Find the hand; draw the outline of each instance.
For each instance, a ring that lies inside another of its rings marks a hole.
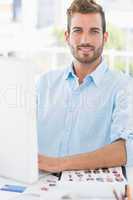
[[[49,172],[60,172],[64,170],[63,167],[63,158],[47,157],[49,156],[42,155],[38,155],[38,165],[40,170],[43,170]]]
[[[122,196],[118,196],[118,195],[115,190],[113,190],[113,194],[114,194],[116,200],[126,200],[125,195],[123,194],[120,195]]]
[[[129,185],[125,185],[125,194],[121,194],[121,196],[118,196],[117,192],[115,191],[117,190],[113,190],[113,194],[114,194],[116,200],[131,200],[132,199],[131,196],[132,196],[131,193],[131,189]]]

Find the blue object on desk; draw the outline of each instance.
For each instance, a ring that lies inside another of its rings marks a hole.
[[[0,190],[4,191],[15,192],[21,193],[25,191],[24,190],[27,188],[23,186],[13,185],[7,185],[7,184],[3,186],[0,188]]]

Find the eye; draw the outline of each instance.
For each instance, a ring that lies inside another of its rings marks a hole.
[[[81,29],[73,29],[74,34],[75,33],[77,33],[81,32]]]
[[[102,34],[100,33],[102,32],[98,29],[92,29],[91,32],[91,34],[96,35]]]
[[[99,33],[100,32],[96,30],[92,31],[95,33]]]
[[[92,30],[94,31],[90,31],[95,34],[99,34],[100,32],[96,30]]]

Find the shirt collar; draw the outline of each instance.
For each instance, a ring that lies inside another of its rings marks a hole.
[[[105,60],[103,60],[96,69],[95,71],[94,71],[90,74],[85,77],[86,81],[88,79],[90,79],[90,76],[97,87],[99,86],[99,85],[102,80],[104,74],[108,68],[106,63],[103,61]],[[73,62],[67,69],[65,72],[64,77],[66,79],[76,78],[75,71],[74,73]]]
[[[73,66],[73,62],[67,69],[65,72],[64,77],[65,79],[74,78],[76,77]]]
[[[87,76],[91,76],[94,82],[97,87],[99,86],[101,81],[102,81],[104,74],[107,70],[108,69],[107,65],[103,60],[98,67],[97,67],[95,71],[94,71],[89,75]]]

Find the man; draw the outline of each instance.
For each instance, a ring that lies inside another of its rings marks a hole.
[[[108,38],[108,34],[106,31],[106,25],[104,13],[102,7],[92,0],[74,0],[67,12],[68,27],[65,34],[66,40],[69,46],[74,59],[70,67],[66,69],[49,72],[40,78],[37,88],[38,102],[38,130],[39,152],[39,168],[46,171],[55,172],[66,170],[95,169],[93,168],[119,166],[128,164],[129,165],[133,165],[133,157],[131,152],[133,149],[133,112],[130,111],[133,107],[133,101],[132,92],[128,85],[131,84],[127,77],[122,74],[118,74],[110,70],[105,63],[102,57],[103,48]]]

